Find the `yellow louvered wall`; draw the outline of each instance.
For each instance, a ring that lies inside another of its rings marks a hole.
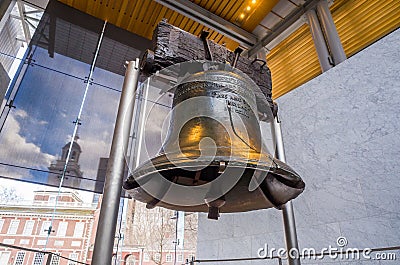
[[[238,46],[238,43],[213,30],[206,27],[199,23],[165,7],[151,0],[58,0],[61,2],[100,19],[106,20],[110,23],[151,40],[154,28],[163,18],[167,19],[169,23],[193,34],[199,36],[202,30],[210,31],[209,39],[221,44],[226,44],[226,47],[232,50]],[[271,11],[273,7],[279,0],[258,0],[254,3],[250,0],[240,0],[236,1],[226,0],[189,0],[194,3],[250,32],[254,29],[267,14]],[[251,11],[246,10],[246,6],[251,6]],[[242,13],[245,14],[244,18],[239,17]]]
[[[158,22],[163,18],[167,19],[169,23],[198,36],[203,29],[212,32],[208,38],[220,44],[225,43],[228,48],[232,50],[237,47],[237,43],[219,33],[208,28],[151,0],[58,0],[64,3],[96,17],[106,20],[110,23],[150,39],[153,31]],[[335,0],[330,9],[345,51],[348,57],[353,55],[367,46],[394,30],[400,26],[400,0]],[[275,47],[267,56],[268,64],[271,69],[273,82],[273,97],[277,98],[287,93],[321,73],[319,64],[308,25],[304,25]],[[225,19],[240,26],[247,31],[251,32],[272,9],[279,0],[257,0],[255,5],[250,12],[243,11],[246,6],[252,4],[251,0],[232,1],[228,0],[189,0],[192,2]],[[239,19],[242,12],[247,14],[244,19]]]
[[[332,15],[346,54],[349,57],[353,55],[400,26],[400,0],[336,0],[331,7]],[[320,67],[308,25],[304,25],[292,34],[272,50],[267,56],[268,64],[271,69],[273,86],[273,97],[277,98],[287,93],[321,73]]]
[[[267,55],[268,66],[270,67],[272,75],[273,93],[273,97],[276,98],[288,92],[292,89],[300,85],[321,73],[320,67],[317,55],[313,45],[312,37],[308,25],[304,25],[282,42]]]
[[[334,5],[332,7],[332,15],[335,23],[345,51],[348,57],[353,55],[359,51],[400,26],[400,0],[336,0]]]

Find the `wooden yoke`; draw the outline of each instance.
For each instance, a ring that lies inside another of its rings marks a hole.
[[[161,21],[156,28],[154,32],[152,41],[153,45],[153,51],[147,50],[142,59],[142,63],[141,68],[142,72],[145,76],[149,76],[157,71],[172,65],[179,63],[196,60],[206,60],[211,52],[213,62],[217,62],[231,64],[234,60],[236,54],[225,47],[207,39],[207,45],[205,45],[204,40],[198,37],[169,24],[165,21]],[[236,68],[246,74],[257,84],[262,93],[255,91],[257,102],[257,107],[261,117],[271,113],[270,108],[275,115],[277,110],[272,101],[272,90],[271,73],[265,62],[260,62],[260,60],[255,60],[239,56],[236,66]]]

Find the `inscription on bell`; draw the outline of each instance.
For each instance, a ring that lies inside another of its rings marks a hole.
[[[250,118],[251,109],[249,105],[246,101],[246,100],[240,97],[236,96],[231,93],[227,92],[212,91],[211,96],[218,99],[225,99],[228,108],[232,109],[234,112],[239,114],[248,118]]]

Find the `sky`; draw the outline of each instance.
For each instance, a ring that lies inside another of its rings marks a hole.
[[[61,157],[61,149],[71,138],[74,127],[74,123],[79,111],[86,85],[83,80],[88,75],[90,66],[79,61],[57,54],[52,59],[48,55],[47,50],[37,47],[34,51],[34,65],[28,67],[19,88],[14,104],[16,108],[12,109],[0,134],[0,163],[13,165],[47,171],[50,164]],[[81,124],[78,131],[79,137],[78,142],[82,149],[79,163],[83,172],[83,178],[96,179],[98,165],[100,157],[108,157],[110,148],[119,100],[120,92],[124,77],[99,68],[95,68],[93,82],[101,84],[107,83],[106,87],[95,84],[90,85],[81,118]],[[165,112],[168,108],[147,102],[147,112],[154,116],[147,123],[145,140],[150,143],[151,155],[157,153],[161,145],[162,140],[159,135],[156,142],[154,136],[159,134],[164,121],[163,116],[158,114]],[[48,173],[44,172],[0,165],[0,176],[9,177],[37,182],[46,182]],[[159,96],[155,88],[149,87],[149,97],[156,101]],[[19,183],[15,185],[19,190],[34,190],[29,185]],[[1,185],[12,186],[14,182],[1,179]],[[141,151],[144,155],[149,144],[145,144]],[[167,103],[170,99],[160,101]],[[23,193],[25,197],[30,197],[27,194]],[[87,184],[84,188],[88,189]]]

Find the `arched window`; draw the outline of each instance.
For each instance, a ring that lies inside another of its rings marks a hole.
[[[76,151],[72,151],[71,160],[76,160],[77,152]]]

